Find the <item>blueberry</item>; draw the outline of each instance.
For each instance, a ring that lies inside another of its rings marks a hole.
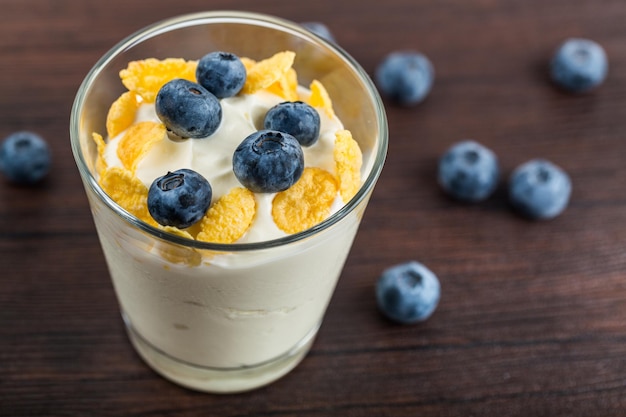
[[[455,144],[446,151],[439,161],[438,176],[438,181],[440,185],[447,194],[459,200],[469,202],[476,202],[481,201],[489,197],[497,187],[499,175],[499,165],[495,154],[483,145],[471,140],[465,140]]]
[[[26,131],[19,131],[10,135],[5,139],[0,147],[0,171],[4,173],[10,180],[18,184],[33,184],[39,182],[48,174],[51,163],[51,153],[45,140],[40,136],[32,132]]]
[[[236,149],[233,156],[233,171],[238,180],[247,188],[254,192],[263,193],[270,193],[284,191],[293,185],[301,177],[304,167],[304,158],[301,146],[294,137],[286,133],[270,130],[260,130],[247,137]]]
[[[434,70],[432,65],[428,58],[420,53],[409,51],[402,52],[393,52],[386,56],[382,63],[377,67],[375,75],[378,86],[382,94],[403,105],[414,105],[423,101],[430,91],[434,81]]]
[[[301,23],[301,25],[318,36],[326,40],[331,42],[336,43],[335,39],[332,33],[328,27],[323,23],[315,21],[311,21],[309,22],[305,22]]]
[[[235,96],[241,90],[245,83],[247,74],[245,67],[239,57],[231,53],[218,51],[210,53],[204,56],[199,60],[196,72],[197,82],[218,98],[223,98]]]
[[[264,129],[275,130],[287,133],[295,137],[302,146],[311,146],[318,140],[320,129],[320,117],[317,111],[309,105],[300,101],[294,102],[283,102],[269,109],[264,118]]]
[[[211,93],[199,84],[183,79],[174,79],[163,86],[158,92],[155,104],[156,113],[160,120],[165,124],[166,128],[180,138],[204,138],[214,133],[220,125],[222,117],[222,110],[218,99]]]
[[[587,39],[570,38],[560,45],[552,59],[550,70],[550,74],[553,81],[562,88],[570,92],[577,93],[588,91],[601,84],[606,77],[608,70],[608,63],[606,54],[603,48],[595,42]]]
[[[383,272],[376,285],[376,297],[378,306],[382,313],[392,320],[405,324],[423,321],[430,317],[436,308],[440,299],[441,290],[439,281],[434,273],[422,264],[415,261],[411,261],[388,268]]]
[[[548,219],[556,217],[565,209],[568,204],[572,188],[571,180],[565,171],[547,160],[535,159],[521,165],[514,170],[509,181],[509,199],[514,208],[521,214],[532,219]]]
[[[189,169],[181,169],[173,172],[169,172],[165,175],[154,180],[149,189],[147,204],[151,216],[160,224],[164,226],[172,226],[182,229],[189,227],[202,219],[210,205],[212,197],[212,189],[208,181],[201,174]]]

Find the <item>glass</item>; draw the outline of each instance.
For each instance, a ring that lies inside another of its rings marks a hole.
[[[229,393],[254,389],[278,379],[296,366],[310,349],[332,295],[368,201],[382,168],[387,150],[387,126],[383,106],[373,84],[364,71],[347,53],[295,24],[270,16],[241,12],[206,12],[177,17],[154,24],[126,38],[102,57],[87,75],[78,92],[72,111],[70,128],[72,149],[84,186],[130,340],[144,361],[161,375],[187,388],[216,393]],[[307,85],[314,79],[321,81],[331,95],[335,112],[359,143],[363,153],[363,185],[353,199],[339,211],[318,225],[306,231],[266,242],[238,244],[213,244],[190,240],[164,232],[137,219],[117,205],[99,186],[95,174],[96,147],[91,132],[105,132],[105,118],[110,105],[124,91],[118,73],[132,60],[175,57],[196,59],[213,50],[222,50],[255,59],[263,59],[283,50],[296,51],[295,67],[300,84]]]

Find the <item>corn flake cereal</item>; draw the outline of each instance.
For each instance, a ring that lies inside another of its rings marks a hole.
[[[218,243],[233,243],[243,236],[251,225],[256,213],[256,202],[253,193],[247,189],[239,187],[233,189],[227,194],[223,196],[215,203],[210,208],[201,221],[201,230],[195,238],[200,241]]]
[[[277,193],[273,201],[272,214],[275,224],[286,233],[296,233],[309,228],[323,221],[329,214],[337,193],[337,182],[331,173],[319,168],[305,168],[301,177],[293,186],[284,191]]]
[[[340,194],[345,204],[356,194],[360,187],[361,183],[360,172],[362,164],[362,154],[358,144],[352,137],[351,132],[347,130],[339,130],[336,134],[334,153],[335,165]]]
[[[311,94],[308,100],[308,104],[314,107],[319,107],[323,108],[327,115],[331,118],[333,118],[335,114],[332,106],[332,102],[329,95],[327,91],[321,82],[317,80],[313,80],[313,81],[310,85]]]
[[[294,101],[298,100],[298,96],[297,89],[298,85],[297,74],[293,68],[289,68],[289,70],[280,79],[270,86],[267,90],[283,98],[288,101]]]
[[[148,188],[128,170],[118,167],[113,167],[105,170],[102,175],[99,181],[101,187],[116,203],[131,214],[143,221],[154,226],[158,226],[148,211],[147,204]]]
[[[251,94],[259,90],[267,88],[284,77],[293,64],[295,53],[291,51],[284,51],[278,53],[267,59],[258,62],[252,66],[247,72],[246,81],[242,89],[242,93],[247,94]]]
[[[194,267],[200,265],[202,261],[202,257],[200,253],[193,249],[171,243],[167,244],[159,242],[153,247],[165,259],[172,263],[185,265],[190,267]],[[185,230],[170,226],[164,226],[166,227],[161,227],[164,232],[188,239],[193,239],[192,235]]]
[[[164,125],[160,123],[149,121],[144,121],[131,126],[120,140],[117,150],[117,155],[125,168],[134,173],[138,164],[144,155],[149,151],[153,144],[165,139],[167,133]]]
[[[127,68],[120,71],[120,77],[124,85],[127,89],[136,93],[146,102],[151,103],[155,101],[158,92],[164,84],[176,78],[181,78],[196,82],[196,74],[197,61],[188,61],[178,58],[168,58],[163,60],[159,60],[154,58],[149,58],[144,60],[133,61],[128,64]]]
[[[111,106],[108,112],[106,122],[106,129],[109,138],[113,138],[130,126],[131,126],[134,120],[139,104],[136,93],[132,91],[127,91],[120,96]]]
[[[92,137],[97,147],[97,155],[95,165],[96,172],[100,177],[107,167],[107,164],[104,157],[104,153],[106,148],[106,144],[103,138],[99,133],[93,132]]]

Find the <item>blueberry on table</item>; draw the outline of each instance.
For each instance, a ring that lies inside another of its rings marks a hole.
[[[509,198],[512,205],[519,213],[531,219],[551,219],[563,212],[569,202],[572,188],[571,180],[566,172],[556,165],[547,160],[539,159],[534,159],[521,165],[514,170],[509,181]]]
[[[201,174],[189,169],[181,169],[173,172],[169,172],[165,175],[154,180],[149,189],[147,203],[149,212],[156,222],[164,226],[172,226],[181,229],[187,228],[202,219],[210,205],[212,197],[212,189],[208,181]]]
[[[318,36],[326,40],[331,42],[336,43],[334,36],[328,27],[323,23],[316,21],[311,21],[309,22],[302,22],[301,25]]]
[[[411,261],[385,269],[376,284],[376,296],[378,307],[385,316],[394,321],[405,324],[423,321],[430,317],[436,308],[440,299],[441,292],[439,280],[433,272],[421,263],[415,261]]]
[[[299,143],[293,136],[286,133],[272,130],[260,130],[251,134],[238,146],[233,155],[233,171],[240,183],[253,192],[264,193],[270,193],[284,191],[293,185],[301,177],[304,167],[304,157],[302,149]]]
[[[499,176],[499,165],[495,154],[488,148],[472,140],[466,140],[457,143],[448,149],[440,159],[438,170],[438,181],[443,190],[452,197],[462,201],[471,202],[481,201],[489,197],[497,187]]]
[[[204,56],[199,60],[196,72],[197,82],[218,98],[232,97],[239,93],[245,84],[247,73],[244,65],[238,56],[227,52],[218,51],[212,52]]]
[[[295,137],[302,146],[311,146],[318,140],[320,129],[320,117],[317,111],[313,107],[306,103],[299,101],[287,102],[280,103],[269,109],[264,118],[264,128],[270,130],[275,130],[287,133]]]
[[[51,163],[51,154],[47,142],[40,136],[35,133],[27,131],[19,131],[12,134],[5,138],[0,147],[0,171],[4,173],[10,181],[19,184],[34,184],[40,181],[48,174]]]
[[[598,86],[605,80],[608,70],[608,62],[606,54],[603,48],[597,43],[588,39],[570,38],[561,44],[555,53],[552,59],[550,69],[550,75],[553,81],[559,86],[567,91],[574,93],[579,93],[588,91]]]
[[[434,81],[434,69],[429,59],[421,53],[409,51],[403,52],[393,52],[386,56],[377,68],[375,75],[376,82],[382,94],[399,103],[405,105],[414,105],[423,101],[430,91]]]
[[[180,138],[204,138],[213,134],[219,127],[222,117],[222,110],[218,99],[210,92],[199,84],[183,79],[174,79],[163,86],[158,92],[155,103],[155,107],[158,118],[163,122],[167,129]]]

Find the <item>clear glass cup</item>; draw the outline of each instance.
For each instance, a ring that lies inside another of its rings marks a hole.
[[[316,36],[296,24],[270,16],[243,12],[217,11],[180,16],[154,24],[126,38],[102,57],[87,75],[78,92],[72,111],[70,128],[72,149],[84,186],[130,340],[144,361],[161,375],[185,387],[206,392],[229,393],[254,389],[278,379],[296,366],[308,352],[320,326],[372,191],[380,173],[386,156],[388,136],[384,109],[376,90],[366,73],[346,52]],[[238,244],[213,244],[190,240],[161,231],[132,216],[113,201],[99,186],[95,172],[96,149],[91,132],[105,132],[105,120],[110,104],[124,91],[118,73],[132,60],[175,57],[196,59],[213,50],[222,50],[255,59],[263,59],[283,50],[296,51],[295,67],[300,84],[307,85],[314,79],[321,81],[331,95],[335,112],[359,143],[363,153],[363,185],[351,201],[325,221],[306,231],[266,242]]]

